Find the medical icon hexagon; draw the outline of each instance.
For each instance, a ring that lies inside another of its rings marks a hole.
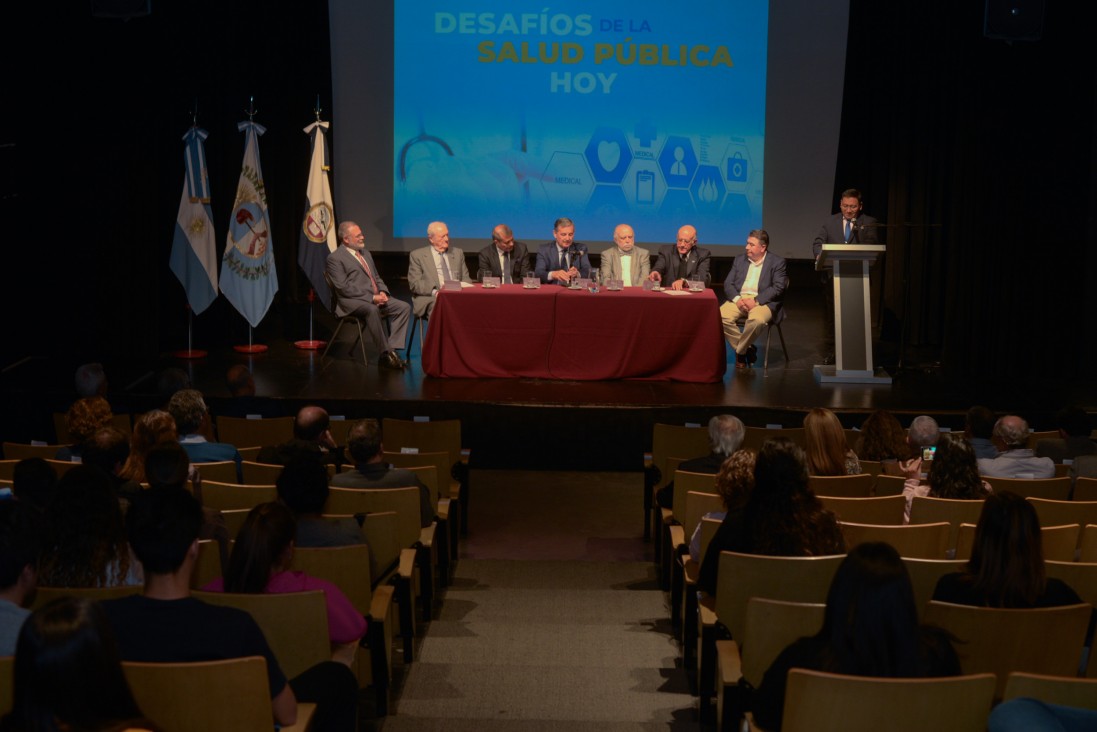
[[[666,141],[659,157],[659,166],[663,173],[667,186],[683,188],[688,187],[698,164],[697,157],[692,143],[689,138],[678,136],[669,136]]]
[[[594,186],[591,174],[583,155],[558,151],[553,153],[541,179],[541,184],[547,198],[553,205],[559,208],[580,207],[587,201]]]
[[[724,164],[724,178],[729,189],[736,190],[744,190],[754,171],[754,166],[749,149],[746,145],[739,142],[732,142],[728,147],[725,153]]]
[[[595,131],[585,150],[585,155],[596,182],[618,184],[622,182],[632,160],[632,154],[625,135],[620,129],[599,126]]]
[[[709,210],[717,210],[722,203],[726,190],[719,167],[711,165],[699,165],[690,189],[698,211]]]

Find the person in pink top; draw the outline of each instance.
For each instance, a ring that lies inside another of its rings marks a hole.
[[[340,589],[330,582],[290,569],[293,557],[296,522],[290,510],[281,503],[271,502],[258,505],[251,510],[236,539],[224,577],[209,583],[203,589],[208,591],[242,593],[286,593],[319,590],[324,592],[327,608],[330,642],[337,646],[355,644],[365,635],[367,622]]]

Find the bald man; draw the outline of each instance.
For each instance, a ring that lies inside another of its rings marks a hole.
[[[710,252],[705,248],[697,246],[697,230],[691,225],[684,225],[678,229],[675,245],[661,245],[649,275],[650,279],[674,290],[686,289],[688,281],[703,281],[706,286],[710,286]]]
[[[257,462],[270,464],[285,465],[292,459],[302,454],[312,455],[320,458],[324,463],[341,464],[343,460],[343,448],[337,446],[330,430],[330,417],[323,407],[309,405],[301,408],[295,416],[292,439],[278,445],[263,447],[256,458]]]
[[[601,273],[603,281],[614,280],[622,280],[625,287],[640,287],[643,281],[649,278],[650,270],[650,256],[647,250],[635,246],[635,236],[632,227],[626,224],[621,224],[616,227],[613,235],[615,246],[601,253]]]
[[[413,296],[412,301],[414,313],[417,317],[429,317],[437,295],[446,280],[456,280],[472,283],[462,249],[450,246],[448,226],[443,222],[437,221],[429,224],[427,229],[428,246],[412,251],[409,256],[408,282]]]
[[[526,245],[515,240],[511,228],[505,224],[500,224],[492,229],[492,242],[478,253],[478,279],[486,275],[500,278],[503,284],[521,284],[524,277],[530,276],[531,268]]]

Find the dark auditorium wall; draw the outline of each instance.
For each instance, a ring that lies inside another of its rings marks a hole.
[[[200,126],[208,130],[207,151],[220,251],[243,150],[243,136],[236,129],[252,94],[266,133],[260,141],[281,290],[255,337],[260,340],[302,336],[308,287],[295,262],[307,161],[306,127],[318,93],[329,120],[331,107],[327,4],[315,1],[290,4],[196,0],[185,3],[153,2],[151,16],[123,21],[91,18],[86,4],[6,8],[6,27],[23,30],[26,46],[2,50],[10,77],[0,118],[0,209],[5,215],[0,303],[5,314],[3,363],[27,354],[149,359],[185,343],[184,293],[166,266],[183,177],[181,140],[197,97]],[[982,1],[908,0],[886,3],[852,0],[844,107],[834,194],[852,184],[866,191],[868,212],[891,224],[884,282],[884,335],[939,350],[944,366],[960,374],[1011,375],[1036,364],[1074,376],[1092,369],[1095,357],[1082,316],[1094,311],[1097,189],[1095,182],[1097,66],[1091,35],[1096,12],[1090,3],[1048,3],[1042,41],[1011,43],[984,38]],[[223,347],[248,337],[243,319],[221,297],[195,325],[204,347]],[[399,274],[401,262],[381,263],[384,275]],[[1040,361],[1041,351],[1052,347],[1059,362]]]

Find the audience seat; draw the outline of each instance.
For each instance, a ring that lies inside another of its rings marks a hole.
[[[825,508],[834,513],[840,521],[871,524],[896,525],[903,523],[906,500],[904,496],[868,497],[845,497],[826,495],[818,495]]]
[[[279,417],[255,419],[236,417],[222,416],[215,419],[217,437],[219,441],[237,446],[246,445],[272,446],[286,442],[293,437],[294,417]]]
[[[1047,499],[1064,501],[1069,499],[1071,490],[1071,481],[1069,477],[1038,479],[1016,479],[982,476],[983,480],[990,484],[995,493],[999,493],[1009,491],[1025,497],[1035,497]]]
[[[845,537],[847,548],[851,549],[860,543],[882,541],[892,545],[903,558],[945,559],[951,526],[946,522],[928,524],[892,525],[878,525],[851,523],[839,521],[839,524]]]

